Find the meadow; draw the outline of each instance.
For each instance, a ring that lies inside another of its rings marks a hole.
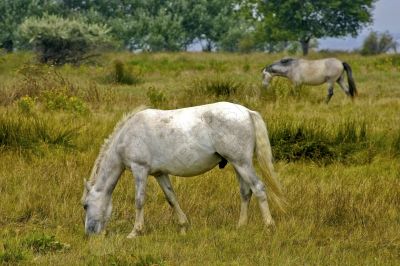
[[[279,54],[167,53],[116,53],[104,54],[81,66],[52,67],[36,64],[32,53],[1,54],[0,64],[0,264],[55,265],[400,265],[400,55],[387,55],[364,57],[354,54],[310,54],[310,58],[335,56],[351,64],[359,95],[353,102],[337,87],[330,103],[325,105],[326,86],[294,88],[288,81],[277,77],[267,91],[261,87],[261,68],[285,55]],[[83,190],[83,179],[88,177],[101,145],[123,114],[142,104],[157,108],[170,109],[218,101],[228,101],[242,104],[261,113],[268,127],[277,171],[289,205],[284,215],[271,206],[277,225],[274,231],[264,228],[255,198],[251,200],[249,224],[240,230],[236,228],[240,205],[239,187],[230,164],[223,170],[217,168],[201,176],[189,178],[171,177],[179,202],[192,224],[186,236],[179,235],[175,217],[155,179],[149,179],[145,209],[145,235],[136,239],[125,239],[134,226],[134,184],[131,172],[125,171],[113,194],[113,213],[105,236],[85,237],[83,224],[84,212],[80,202]]]

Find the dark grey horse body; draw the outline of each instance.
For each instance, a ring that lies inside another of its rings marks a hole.
[[[335,58],[331,58],[315,60],[310,60],[289,58],[285,58],[265,67],[263,70],[263,85],[268,86],[273,76],[281,76],[286,77],[292,81],[295,86],[298,86],[303,84],[308,85],[320,85],[327,82],[329,84],[327,97],[325,98],[328,103],[333,95],[333,88],[335,83],[337,82],[345,93],[353,99],[357,94],[357,90],[352,74],[351,67],[346,63]],[[347,87],[344,81],[344,72],[346,72],[348,79],[348,85]]]

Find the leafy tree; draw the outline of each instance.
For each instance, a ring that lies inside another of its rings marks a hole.
[[[250,12],[256,13],[255,19],[261,20],[261,27],[259,28],[263,33],[267,41],[299,41],[304,55],[308,55],[310,40],[313,38],[332,37],[336,37],[348,35],[356,36],[362,27],[372,22],[372,17],[371,13],[375,0],[354,0],[350,1],[342,0],[326,0],[322,1],[316,0],[306,0],[302,1],[294,0],[249,0],[248,2],[255,4]]]
[[[44,0],[0,0],[0,46],[10,52],[12,51],[15,45],[17,38],[17,28],[27,17],[40,15],[44,10],[51,12],[55,9],[56,1]]]
[[[211,51],[226,34],[234,27],[239,25],[240,23],[235,13],[235,3],[238,1],[230,0],[206,0],[192,1],[188,0],[184,1],[180,0],[186,8],[182,9],[183,19],[182,23],[185,30],[188,34],[188,42],[192,42],[195,40],[205,40],[206,44],[202,49],[206,51]]]
[[[98,24],[89,24],[83,19],[66,19],[53,15],[46,15],[41,18],[32,17],[27,19],[20,25],[19,29],[21,37],[32,43],[34,48],[38,53],[40,61],[44,63],[50,63],[58,65],[68,63],[77,63],[89,56],[92,51],[106,45],[110,44],[111,40],[108,34],[110,30],[107,26]]]
[[[390,33],[386,32],[380,34],[374,31],[372,31],[366,38],[363,43],[361,50],[361,54],[366,55],[373,55],[378,54],[385,53],[392,49],[396,51],[397,46],[397,42],[395,41],[393,37]]]

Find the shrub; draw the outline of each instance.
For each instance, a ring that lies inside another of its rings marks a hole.
[[[28,96],[23,96],[25,97],[20,98],[17,103],[19,109],[22,113],[27,114],[31,114],[35,105],[35,100],[32,98]]]
[[[195,81],[193,86],[193,90],[198,92],[200,93],[204,93],[209,95],[213,95],[218,97],[221,96],[228,96],[234,94],[238,91],[242,90],[243,86],[242,84],[231,79],[218,76],[218,77],[204,79]]]
[[[119,60],[115,60],[113,66],[113,70],[111,74],[106,77],[106,81],[108,81],[112,83],[123,84],[131,85],[139,82],[138,78],[134,76],[130,70],[126,68],[125,64],[121,61]]]
[[[333,128],[328,131],[324,125],[311,122],[298,124],[285,122],[271,125],[270,130],[271,145],[273,146],[274,157],[279,160],[293,161],[302,160],[309,160],[327,163],[334,161],[351,162],[349,158],[356,154],[364,158],[356,158],[358,162],[369,162],[373,155],[372,151],[369,147],[367,136],[367,129],[364,122],[356,122],[352,120],[341,122],[336,128]],[[368,152],[359,153],[364,150]]]
[[[76,113],[81,113],[79,114],[85,113],[89,110],[87,106],[84,102],[84,101],[79,98],[75,96],[69,96],[61,92],[53,91],[48,91],[43,94],[45,101],[45,105],[48,110],[61,110],[68,111]]]
[[[67,19],[52,15],[46,15],[41,18],[32,17],[25,20],[20,26],[19,30],[21,37],[31,42],[38,55],[40,62],[61,65],[67,63],[71,63],[76,64],[89,57],[94,55],[93,51],[111,44],[111,40],[108,35],[110,30],[107,26],[99,24],[89,24],[83,18]]]

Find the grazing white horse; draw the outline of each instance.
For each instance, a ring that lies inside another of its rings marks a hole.
[[[111,203],[112,193],[125,167],[131,170],[135,178],[135,195],[136,215],[134,227],[128,238],[136,237],[144,232],[144,212],[145,192],[148,175],[153,175],[156,179],[164,193],[168,202],[174,209],[181,227],[181,232],[184,234],[189,223],[177,200],[169,178],[168,174],[187,177],[201,174],[219,165],[222,169],[228,161],[233,165],[240,185],[241,203],[239,226],[246,224],[248,219],[248,207],[251,196],[254,193],[258,200],[264,222],[268,226],[274,225],[267,200],[267,193],[272,201],[282,210],[285,203],[282,196],[282,192],[273,167],[271,149],[266,126],[259,114],[240,105],[225,102],[211,104],[174,110],[137,109],[119,122],[110,136],[103,145],[93,168],[90,180],[85,182],[82,203],[86,212],[85,225],[85,233],[90,234],[99,233],[104,229],[111,214],[112,205]],[[255,151],[262,173],[266,177],[267,190],[254,169],[252,158]]]
[[[326,98],[326,103],[328,103],[333,95],[334,84],[337,82],[345,93],[352,98],[357,95],[357,90],[352,74],[351,67],[345,62],[343,62],[335,58],[330,58],[315,60],[296,59],[290,58],[285,58],[265,67],[263,70],[263,85],[267,87],[269,84],[273,76],[281,76],[286,77],[291,80],[294,85],[298,86],[303,84],[308,85],[320,85],[324,83],[328,83],[328,92]],[[346,71],[348,80],[348,88],[344,82],[344,71]]]

